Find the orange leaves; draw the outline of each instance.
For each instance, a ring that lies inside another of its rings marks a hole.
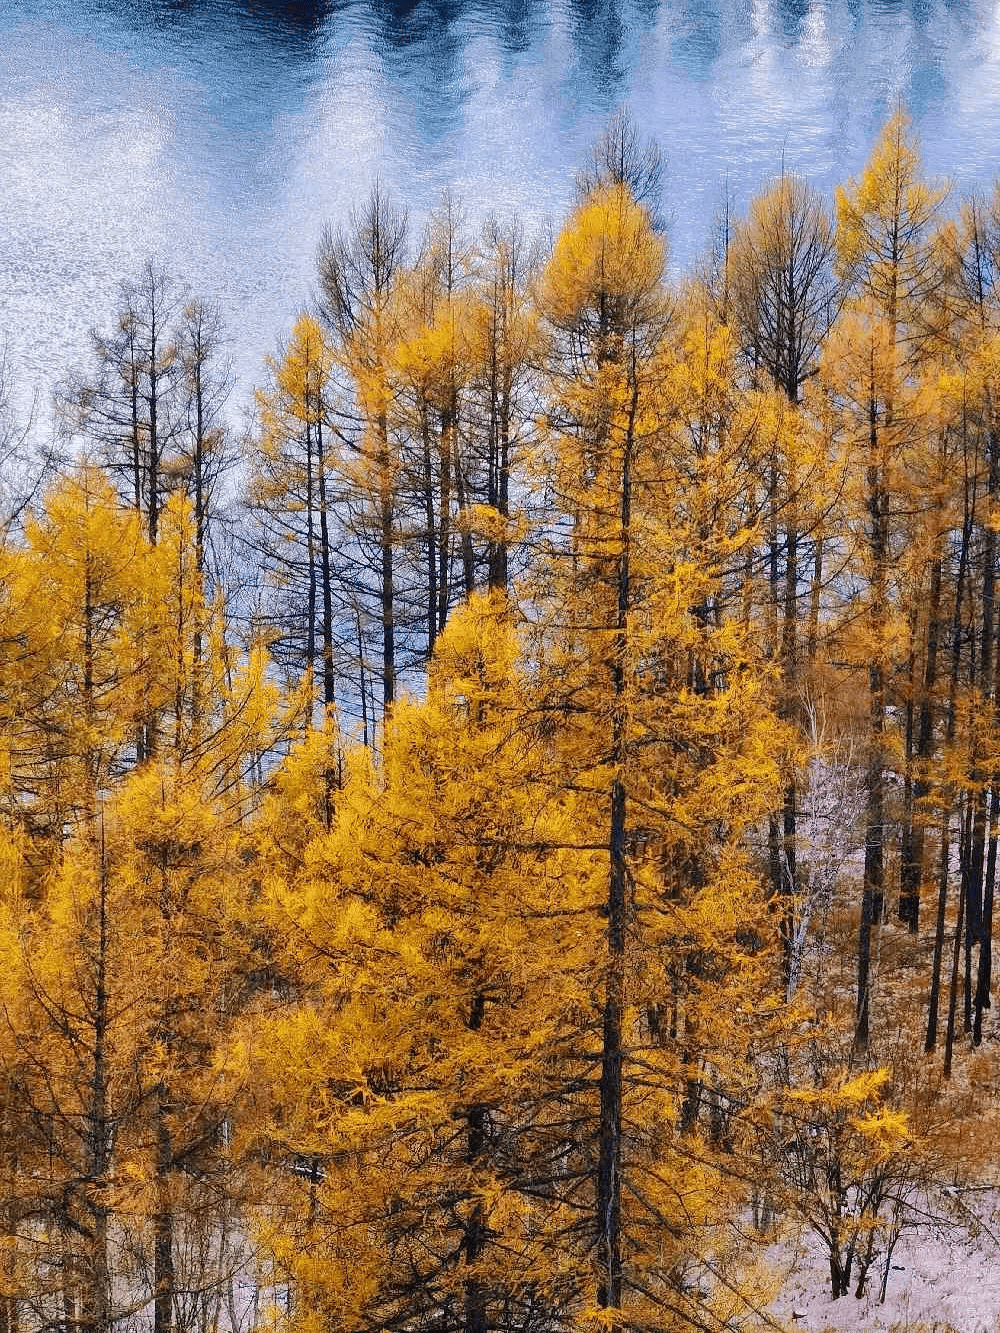
[[[392,353],[393,369],[403,382],[412,386],[438,411],[448,411],[455,395],[468,379],[472,366],[474,297],[469,291],[441,296],[430,311],[420,312],[417,307],[410,311],[410,319],[404,323]]]
[[[633,201],[626,186],[614,185],[599,188],[578,206],[558,238],[545,275],[541,303],[548,318],[560,328],[571,328],[582,318],[593,324],[602,335],[614,328],[635,328],[660,315],[665,251],[663,240],[653,232],[647,211]]]
[[[507,600],[478,596],[451,619],[439,642],[424,702],[398,701],[387,724],[380,765],[360,753],[347,765],[330,832],[316,836],[284,886],[274,880],[270,914],[283,905],[288,958],[299,980],[301,999],[290,1016],[259,1026],[257,1069],[274,1098],[273,1139],[332,1163],[317,1193],[314,1234],[324,1253],[334,1257],[337,1243],[322,1236],[321,1217],[355,1218],[363,1234],[362,1261],[376,1265],[362,1299],[366,1319],[393,1307],[395,1279],[389,1254],[410,1253],[422,1272],[426,1246],[461,1247],[462,1217],[480,1209],[490,1233],[477,1266],[500,1277],[505,1256],[518,1251],[520,1280],[545,1274],[536,1253],[544,1218],[511,1178],[512,1165],[492,1152],[493,1135],[523,1138],[534,1133],[527,1112],[541,1065],[551,1059],[566,1006],[583,1004],[588,940],[577,928],[573,858],[559,850],[575,833],[537,773],[538,756],[523,725],[525,686]],[[295,1273],[318,1307],[339,1300],[337,1263],[325,1274],[295,1255]],[[426,1277],[433,1300],[462,1289],[464,1266],[449,1262]],[[278,792],[291,794],[306,775],[299,755],[290,775],[277,777]],[[477,1150],[471,1123],[482,1113],[492,1134]]]
[[[258,389],[256,396],[261,422],[260,448],[274,465],[279,462],[288,443],[304,431],[325,424],[332,412],[331,394],[332,350],[329,341],[317,321],[311,315],[303,314],[297,320],[290,338],[279,359],[268,358],[268,366],[273,386],[270,392]],[[265,475],[260,499],[273,502],[280,492],[280,476]]]
[[[930,265],[929,236],[948,190],[930,185],[921,178],[919,159],[908,118],[901,109],[890,118],[879,138],[859,179],[836,191],[838,263],[846,279],[871,299],[892,325],[914,314],[914,303],[937,279]]]
[[[328,342],[318,322],[311,315],[303,314],[297,320],[281,363],[275,367],[275,381],[291,415],[304,422],[321,410],[331,371],[332,356]]]

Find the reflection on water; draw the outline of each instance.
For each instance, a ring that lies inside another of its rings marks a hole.
[[[23,380],[49,386],[55,369],[86,354],[88,329],[112,309],[116,284],[152,253],[164,257],[202,293],[220,299],[233,334],[244,400],[265,352],[308,294],[315,245],[324,221],[343,221],[377,176],[409,204],[416,225],[448,183],[462,196],[473,224],[490,209],[516,208],[534,225],[566,208],[574,171],[611,110],[624,99],[666,152],[674,263],[684,267],[701,251],[726,187],[739,208],[783,160],[827,189],[860,167],[880,122],[901,97],[911,108],[921,131],[928,170],[985,187],[997,168],[996,129],[1000,122],[1000,18],[993,0],[432,0],[303,0],[282,4],[253,0],[0,0],[0,167],[3,182],[0,317]]]

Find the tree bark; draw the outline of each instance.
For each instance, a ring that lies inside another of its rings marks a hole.
[[[930,1053],[936,1046],[949,878],[950,874],[950,827],[952,796],[946,791],[942,797],[938,898],[925,1045],[925,1052]],[[946,746],[949,750],[954,742],[956,726],[958,685],[960,676],[963,602],[972,526],[972,510],[968,484],[966,480],[962,533],[951,627],[951,658],[945,739]]]
[[[600,1087],[600,1119],[596,1203],[598,1278],[597,1298],[599,1307],[617,1311],[622,1305],[622,1138],[626,939],[628,903],[628,874],[626,850],[627,800],[625,774],[627,755],[627,727],[626,682],[631,569],[631,464],[638,389],[633,367],[632,400],[622,448],[620,495],[620,526],[617,577],[616,633],[612,666],[613,705],[611,747],[616,773],[610,796],[608,924],[607,929],[607,960]]]

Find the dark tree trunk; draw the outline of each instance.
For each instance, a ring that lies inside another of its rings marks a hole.
[[[437,619],[437,633],[443,632],[447,619],[450,596],[449,584],[451,533],[450,529],[452,476],[452,455],[450,438],[452,426],[449,413],[442,417],[440,428],[439,453],[438,534]]]
[[[942,802],[938,898],[925,1050],[928,1054],[936,1047],[940,996],[940,988],[946,921],[948,886],[950,871],[950,828],[952,796],[946,790],[942,795]],[[972,527],[972,510],[968,484],[966,480],[964,514],[951,629],[951,659],[945,740],[948,748],[954,744],[957,710],[957,698],[961,664],[963,602]]]
[[[600,1120],[596,1210],[598,1244],[597,1255],[599,1275],[597,1296],[599,1306],[616,1310],[621,1307],[621,1202],[623,1059],[623,1030],[625,995],[625,933],[627,873],[625,851],[626,794],[623,781],[619,777],[613,784],[611,796],[609,897],[608,902],[608,954],[603,1021],[603,1035],[600,1089]]]
[[[460,540],[462,557],[463,585],[466,598],[470,598],[475,590],[475,564],[473,538],[468,523],[461,523]],[[459,434],[456,415],[456,423],[453,427],[453,461],[456,496],[460,515],[467,511],[469,503],[469,492],[459,445]]]
[[[156,1212],[154,1219],[154,1255],[153,1278],[154,1290],[153,1333],[171,1333],[173,1325],[173,1308],[175,1280],[173,1245],[174,1237],[174,1216],[170,1190],[170,1179],[173,1166],[173,1151],[168,1122],[169,1107],[166,1089],[161,1087],[156,1096]]]
[[[393,532],[395,501],[392,480],[387,418],[383,413],[379,418],[379,500],[381,567],[381,614],[383,634],[382,676],[383,692],[383,711],[386,715],[394,702],[396,689],[395,648],[394,536]]]
[[[306,494],[305,499],[306,517],[307,568],[306,643],[306,660],[308,671],[312,674],[315,670],[317,647],[316,635],[318,592],[315,519],[316,510],[315,497],[315,472],[312,427],[307,419],[305,436],[306,454]],[[312,713],[315,695],[314,690],[310,693],[309,706],[310,711],[309,724],[313,722]]]
[[[965,904],[966,900],[964,892],[959,895],[959,908],[955,934],[949,992],[948,1012],[943,1069],[943,1075],[946,1080],[951,1077],[956,1026],[957,997]]]
[[[316,484],[320,531],[320,585],[322,604],[322,623],[323,705],[328,712],[334,708],[336,699],[333,629],[332,553],[330,536],[324,443],[320,405],[317,405],[316,440],[317,475]]]
[[[926,1054],[932,1053],[936,1046],[940,997],[940,981],[944,942],[947,907],[950,852],[950,812],[946,810],[942,813],[940,825],[940,856],[938,878],[938,895],[932,963],[932,970],[928,1006],[928,1014],[924,1048]]]
[[[464,1283],[464,1333],[488,1333],[487,1288],[478,1277],[468,1277]],[[483,1254],[487,1240],[487,1222],[482,1199],[475,1198],[465,1229],[464,1257],[467,1265],[474,1266]],[[467,1112],[467,1163],[471,1168],[480,1163],[485,1151],[486,1143],[487,1109],[481,1105],[472,1105]],[[468,1025],[472,1031],[480,1031],[485,1011],[485,998],[479,993],[473,998]]]
[[[611,747],[616,773],[610,793],[609,865],[607,955],[600,1090],[600,1118],[596,1202],[597,1258],[598,1270],[597,1303],[602,1309],[619,1310],[622,1304],[622,1145],[626,930],[628,907],[628,873],[626,853],[626,799],[625,770],[627,755],[626,675],[628,646],[628,615],[631,597],[631,466],[638,388],[633,374],[632,399],[623,447],[620,498],[620,525],[617,576],[616,638],[612,668],[613,704]]]
[[[994,783],[990,792],[990,824],[991,832],[988,843],[987,859],[980,930],[980,948],[975,992],[972,1030],[974,1046],[981,1045],[982,1038],[983,1012],[991,1007],[992,934],[997,858],[997,819],[1000,812],[1000,788]]]
[[[434,502],[435,494],[430,421],[426,400],[422,398],[420,405],[421,432],[423,452],[423,496],[425,527],[427,656],[432,656],[437,636],[437,527]]]
[[[879,459],[878,409],[874,396],[870,402],[869,429],[868,501],[873,578],[871,620],[873,656],[869,671],[869,749],[866,784],[866,819],[864,875],[859,933],[855,1049],[861,1052],[867,1048],[870,1030],[871,942],[872,928],[881,921],[884,909],[885,784],[884,765],[885,702],[884,637],[887,590],[888,529],[888,500]]]
[[[85,1152],[86,1190],[81,1230],[87,1238],[86,1257],[79,1276],[81,1292],[79,1326],[82,1333],[111,1333],[111,1280],[108,1250],[109,1211],[107,1198],[111,1161],[112,1123],[108,1099],[107,1043],[110,1014],[107,984],[110,944],[109,933],[107,876],[102,845],[99,885],[97,953],[95,959],[94,1040],[84,1146]]]
[[[910,810],[906,825],[900,879],[899,918],[913,934],[919,930],[920,893],[924,867],[924,825],[926,803],[932,789],[930,770],[933,753],[933,695],[937,679],[937,661],[939,645],[943,557],[939,553],[932,565],[928,604],[928,617],[926,650],[917,710],[915,762]]]
[[[819,619],[820,605],[823,582],[824,538],[821,532],[816,536],[813,557],[813,567],[810,591],[810,603],[807,651],[808,661],[814,664],[818,652],[819,642]]]
[[[491,445],[489,501],[506,520],[509,516],[511,391],[508,372],[499,396],[494,385],[491,391]],[[506,537],[490,542],[488,572],[488,582],[490,590],[506,590],[508,582],[508,551]]]

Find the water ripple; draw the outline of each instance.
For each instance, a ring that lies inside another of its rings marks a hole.
[[[36,383],[46,393],[58,370],[87,358],[89,328],[111,317],[117,284],[152,254],[163,255],[197,290],[220,301],[234,337],[244,401],[264,357],[310,291],[315,246],[325,221],[345,222],[376,176],[410,204],[416,230],[447,184],[461,193],[472,226],[491,208],[518,208],[533,225],[567,207],[575,171],[610,110],[624,99],[668,153],[672,251],[679,267],[700,253],[726,188],[738,208],[785,162],[828,188],[860,167],[879,123],[900,98],[914,109],[930,171],[987,188],[997,168],[1000,119],[1000,15],[989,0],[476,0],[303,0],[282,4],[251,0],[49,0],[0,2],[0,163],[5,189],[0,238],[0,318],[26,393]]]

